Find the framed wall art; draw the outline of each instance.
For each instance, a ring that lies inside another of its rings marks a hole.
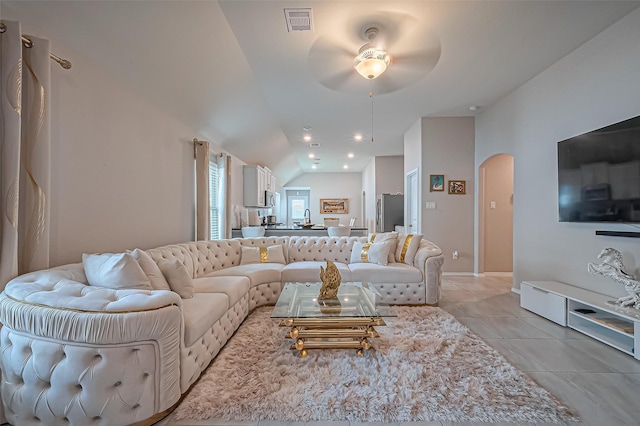
[[[444,191],[444,175],[430,175],[430,192],[439,191]]]
[[[464,180],[449,180],[448,183],[448,193],[451,194],[466,194],[466,181]]]
[[[349,198],[325,198],[320,200],[320,214],[349,214]]]

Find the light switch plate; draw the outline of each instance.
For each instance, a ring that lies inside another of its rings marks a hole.
[[[425,208],[428,209],[436,209],[436,202],[432,201],[428,201],[426,202],[425,203]]]
[[[490,209],[496,209],[496,203],[495,201],[491,201],[490,204]]]

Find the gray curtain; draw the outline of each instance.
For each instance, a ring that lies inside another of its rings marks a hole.
[[[50,44],[48,40],[28,36],[32,43],[26,44],[22,43],[20,23],[11,21],[0,21],[0,49],[1,89],[0,119],[0,290],[12,278],[20,274],[49,267],[50,160],[50,59]]]

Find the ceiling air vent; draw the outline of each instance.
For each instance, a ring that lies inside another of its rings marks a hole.
[[[285,8],[284,11],[287,24],[287,28],[289,32],[296,31],[313,31],[312,20],[312,8]]]
[[[310,143],[310,147],[313,148],[319,147],[321,145],[318,143]]]

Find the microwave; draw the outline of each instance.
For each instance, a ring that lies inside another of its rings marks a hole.
[[[274,192],[269,191],[265,191],[265,207],[275,207],[276,203],[276,197]]]

